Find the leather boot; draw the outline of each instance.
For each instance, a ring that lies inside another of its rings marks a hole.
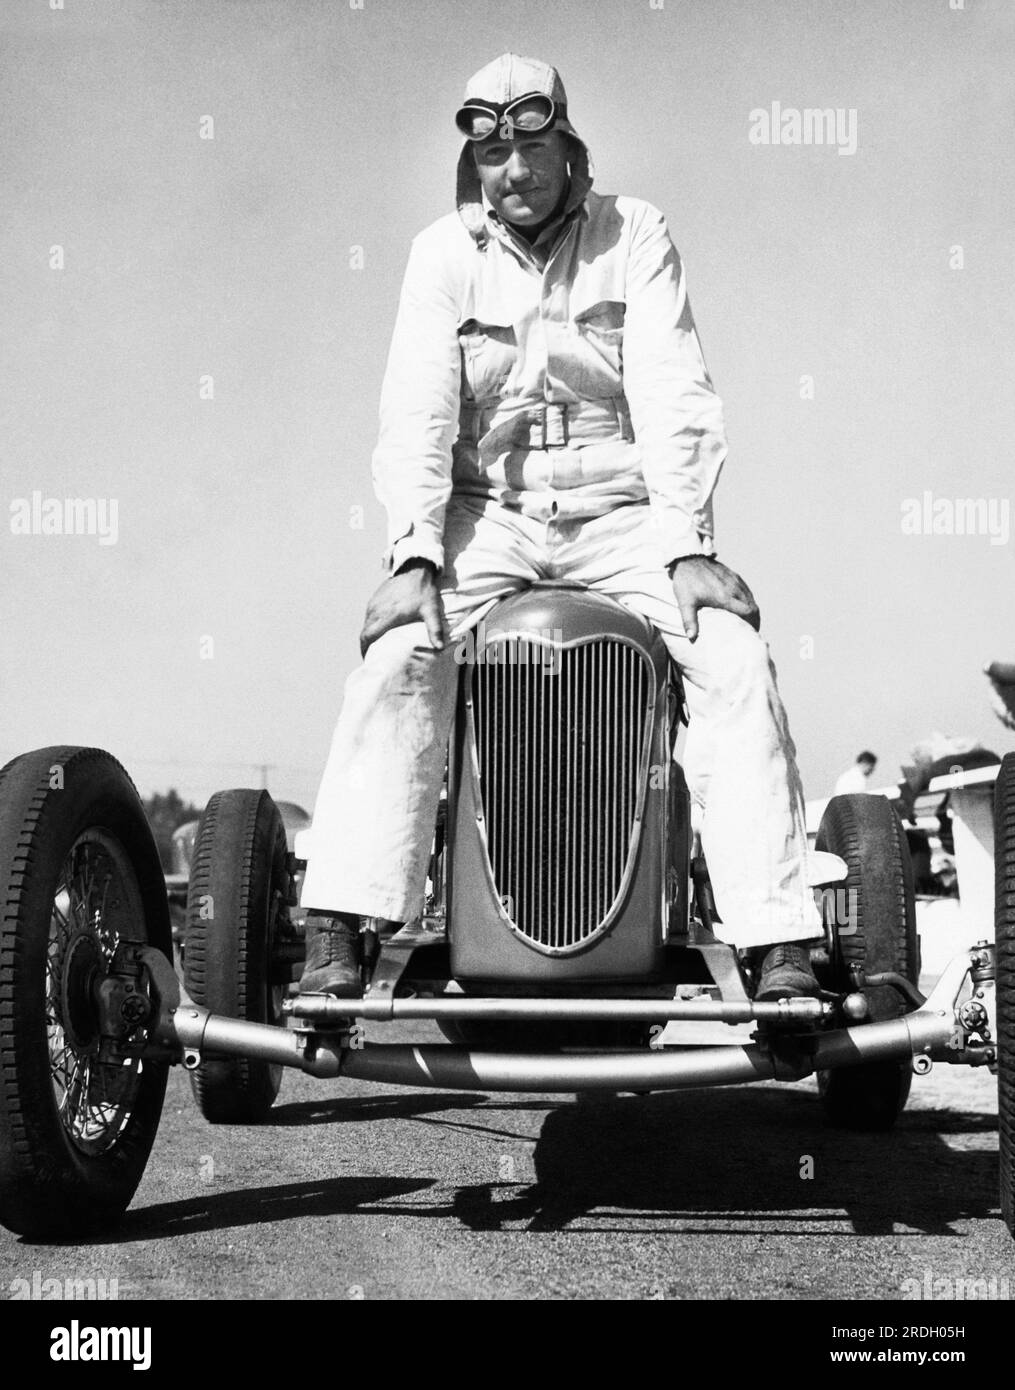
[[[362,992],[360,968],[360,943],[359,918],[349,915],[326,915],[310,912],[307,920],[305,961],[300,983],[300,992],[330,994],[340,998],[359,997]]]
[[[782,998],[812,998],[820,996],[820,987],[811,967],[809,953],[805,946],[793,942],[776,944],[768,949],[762,963],[754,1002],[774,1002]]]

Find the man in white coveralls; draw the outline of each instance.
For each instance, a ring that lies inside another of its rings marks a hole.
[[[587,150],[570,123],[560,75],[544,63],[505,53],[472,77],[455,121],[466,140],[458,163],[457,210],[422,231],[411,247],[383,388],[374,480],[389,517],[389,576],[370,599],[361,640],[365,661],[350,678],[316,805],[302,904],[308,910],[307,955],[300,989],[346,997],[360,993],[359,930],[361,916],[408,922],[420,913],[459,675],[452,642],[482,619],[497,600],[538,579],[569,579],[616,598],[654,624],[683,675],[690,718],[684,766],[693,796],[703,808],[702,835],[724,939],[756,952],[760,999],[814,995],[818,989],[804,945],[821,937],[820,918],[807,883],[803,803],[794,750],[753,596],[744,581],[715,557],[711,497],[727,452],[721,404],[704,365],[679,259],[660,211],[642,200],[593,192]]]

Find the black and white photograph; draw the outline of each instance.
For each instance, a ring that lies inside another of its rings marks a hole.
[[[40,1369],[64,1361],[163,1373],[185,1366],[176,1302],[222,1307],[218,1370],[258,1369],[249,1304],[283,1300],[298,1315],[282,1338],[304,1374],[320,1375],[317,1302],[686,1302],[712,1350],[743,1329],[726,1369],[883,1363],[986,1368],[1000,1349],[1015,1280],[1015,308],[1015,6],[1001,0],[6,0],[0,9],[2,304],[0,366],[0,1302]]]

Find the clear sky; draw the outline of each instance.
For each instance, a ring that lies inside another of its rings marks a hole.
[[[863,745],[878,751],[886,779],[931,730],[976,736],[1003,752],[1015,745],[988,709],[983,662],[1015,659],[1015,539],[1000,528],[1015,499],[1012,319],[1015,6],[1000,0],[812,0],[362,0],[63,0],[5,0],[2,9],[2,335],[0,339],[0,757],[54,741],[101,744],[118,755],[146,791],[174,786],[201,803],[218,786],[257,783],[264,762],[275,794],[312,804],[367,596],[379,580],[385,525],[368,478],[379,385],[410,237],[452,207],[458,140],[451,118],[469,73],[508,47],[558,64],[602,191],[643,196],[664,209],[684,259],[705,354],[727,410],[732,452],[716,496],[719,552],[756,590],[811,797],[821,795]],[[14,534],[11,503],[46,497],[117,500],[117,537]],[[855,122],[856,146],[751,143],[774,101],[782,111],[829,107]],[[904,532],[905,502],[974,498],[992,506],[996,535]]]

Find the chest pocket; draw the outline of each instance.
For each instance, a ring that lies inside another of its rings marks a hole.
[[[577,331],[577,387],[580,394],[592,397],[618,395],[623,390],[623,352],[625,305],[623,301],[603,300],[574,315],[574,326]]]
[[[516,334],[513,326],[488,323],[471,318],[463,323],[458,331],[462,359],[463,391],[466,399],[482,402],[498,399],[505,391],[509,378],[518,358],[518,350]]]

